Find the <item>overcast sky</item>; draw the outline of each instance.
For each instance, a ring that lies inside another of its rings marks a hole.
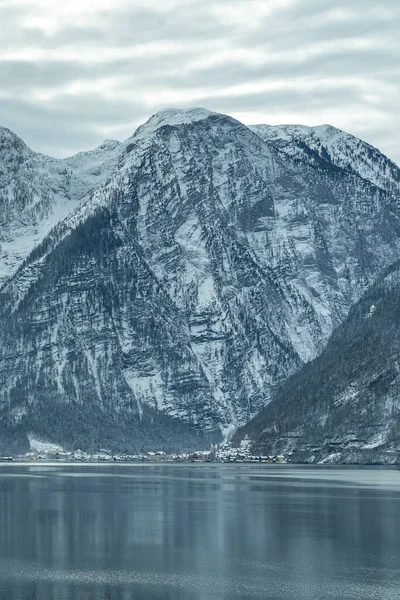
[[[161,108],[199,106],[230,114],[245,123],[299,123],[311,125],[329,123],[346,130],[375,145],[400,165],[400,0],[0,0],[0,124],[18,133],[32,148],[54,156],[64,156],[96,146],[106,138],[126,139],[138,125]]]

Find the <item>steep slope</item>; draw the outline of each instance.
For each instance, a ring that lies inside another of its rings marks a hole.
[[[0,286],[15,272],[22,262],[51,229],[79,204],[80,200],[88,193],[106,181],[117,164],[122,150],[122,144],[108,140],[97,149],[62,160],[54,159],[32,151],[20,138],[7,129],[0,127]]]
[[[199,109],[158,112],[125,143],[118,167],[109,183],[90,195],[71,216],[58,225],[24,263],[0,293],[1,336],[0,343],[0,400],[3,430],[18,432],[21,445],[28,431],[66,444],[88,445],[88,429],[84,424],[96,419],[98,445],[106,437],[110,446],[138,448],[154,443],[192,445],[200,440],[198,432],[217,440],[254,415],[287,377],[322,349],[331,332],[380,271],[399,256],[400,217],[396,196],[348,170],[332,164],[315,164],[291,158],[230,117]]]
[[[294,451],[294,460],[345,462],[391,462],[400,461],[400,334],[399,326],[400,312],[400,263],[396,262],[378,280],[349,313],[348,318],[333,334],[326,348],[318,358],[306,365],[285,383],[271,403],[236,435],[235,442],[247,434],[253,439],[254,451],[270,453]]]
[[[278,126],[260,125],[254,125],[249,128],[267,142],[287,155],[297,160],[320,166],[327,165],[333,165],[355,174],[382,189],[398,197],[400,190],[400,171],[399,167],[374,147],[359,139],[345,132],[330,125],[323,125],[312,127],[300,125],[282,125]]]

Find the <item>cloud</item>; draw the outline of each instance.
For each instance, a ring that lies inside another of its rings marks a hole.
[[[0,38],[2,42],[0,57],[0,124],[15,130],[32,148],[60,157],[99,144],[106,137],[126,138],[151,114],[164,107],[200,105],[229,114],[247,123],[263,122],[272,124],[290,122],[310,124],[327,123],[343,128],[375,145],[399,163],[400,96],[400,3],[396,0],[337,0],[332,5],[324,0],[130,0],[69,0],[66,4],[48,0],[1,0],[0,5]]]

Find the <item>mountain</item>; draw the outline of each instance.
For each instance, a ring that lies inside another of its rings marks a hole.
[[[66,217],[79,203],[84,196],[107,180],[118,163],[122,146],[120,142],[108,140],[94,150],[65,159],[54,159],[32,151],[19,137],[7,129],[0,127],[0,286],[13,274],[33,249],[57,223]]]
[[[381,189],[398,196],[400,192],[400,170],[396,164],[381,153],[378,149],[355,137],[330,125],[322,125],[314,127],[299,125],[280,125],[276,126],[262,125],[254,125],[249,128],[265,141],[289,156],[301,162],[305,161],[316,166],[333,165],[356,175],[370,182]]]
[[[310,362],[285,382],[271,403],[258,415],[236,434],[235,443],[247,435],[253,440],[254,452],[270,454],[293,452],[294,460],[311,462],[388,463],[400,462],[400,332],[399,328],[400,312],[400,262],[398,261],[380,276],[377,281],[351,310],[345,322],[335,330],[326,347],[319,357]]]
[[[29,255],[0,291],[0,430],[22,448],[29,433],[68,446],[142,449],[151,445],[188,448],[227,436],[263,408],[284,380],[322,350],[330,335],[380,271],[399,257],[400,215],[395,187],[398,170],[387,176],[387,186],[375,184],[371,176],[392,163],[377,151],[381,167],[371,163],[371,175],[361,177],[359,153],[355,153],[353,170],[326,160],[317,162],[292,156],[233,118],[201,109],[170,110],[155,114],[118,148],[118,161],[108,182],[88,193],[72,214],[60,222]]]

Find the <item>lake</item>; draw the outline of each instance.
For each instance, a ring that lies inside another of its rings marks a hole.
[[[0,464],[0,600],[102,600],[233,600],[237,599],[310,600],[400,600],[400,471],[395,469],[319,467],[279,465],[217,465],[211,464],[139,465],[61,465],[53,464]]]

